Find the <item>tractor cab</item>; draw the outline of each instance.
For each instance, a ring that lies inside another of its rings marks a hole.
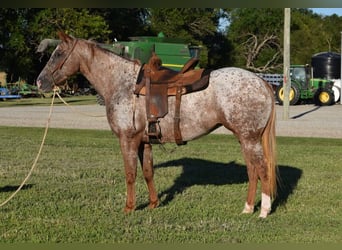
[[[300,83],[303,89],[308,89],[310,85],[311,73],[311,67],[308,65],[292,65],[290,68],[290,76],[291,80]]]

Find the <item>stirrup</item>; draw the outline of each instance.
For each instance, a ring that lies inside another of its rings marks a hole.
[[[150,120],[148,123],[148,127],[147,134],[149,138],[149,142],[153,144],[161,144],[161,140],[160,142],[161,137],[161,133],[159,125],[159,121],[157,120]]]

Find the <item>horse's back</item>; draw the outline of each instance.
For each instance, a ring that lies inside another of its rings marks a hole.
[[[262,95],[269,95],[268,88],[264,80],[259,77],[254,73],[240,68],[229,67],[223,68],[212,71],[210,77],[210,83],[215,85],[216,91],[234,95],[234,96],[245,99],[247,98],[254,97],[259,94],[254,93],[260,90]]]

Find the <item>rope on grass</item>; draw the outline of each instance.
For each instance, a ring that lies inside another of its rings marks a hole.
[[[74,108],[63,99],[57,91],[56,94],[61,101],[74,112],[77,113],[78,113],[85,116],[94,117],[104,117],[107,115],[97,115],[91,114],[77,110]]]
[[[52,101],[51,102],[50,109],[45,129],[42,141],[39,150],[31,168],[29,172],[25,178],[15,192],[14,192],[4,201],[0,204],[0,207],[2,207],[10,201],[23,187],[32,174],[36,166],[41,154],[46,138],[50,124],[55,98],[56,94],[57,95],[61,101],[73,111],[76,113],[80,113],[80,114],[92,117],[103,117],[106,115],[94,115],[79,111],[73,108],[60,96],[58,92],[58,88],[54,88],[53,93]]]
[[[56,92],[54,89],[54,91],[50,107],[50,109],[46,125],[45,130],[41,144],[39,150],[31,168],[29,172],[25,178],[15,192],[10,195],[7,199],[0,204],[0,207],[4,206],[6,204],[20,191],[32,174],[36,166],[42,151],[43,147],[45,143],[46,138],[49,126],[50,126],[50,122],[52,114],[54,101],[55,99]]]

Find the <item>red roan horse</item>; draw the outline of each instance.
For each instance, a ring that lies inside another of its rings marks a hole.
[[[271,209],[271,199],[276,191],[275,118],[274,96],[271,88],[266,82],[253,73],[237,68],[221,68],[210,72],[209,86],[204,90],[182,96],[180,116],[180,123],[181,133],[184,141],[192,140],[209,133],[221,125],[232,131],[239,141],[247,168],[249,182],[247,199],[242,213],[253,213],[258,179],[261,179],[261,208],[260,217],[266,218]],[[104,97],[108,122],[114,134],[118,136],[124,161],[127,192],[125,211],[129,212],[135,209],[136,204],[135,195],[135,184],[137,169],[137,161],[140,161],[149,192],[150,208],[156,208],[159,202],[153,179],[154,172],[153,168],[152,145],[144,140],[147,127],[145,97],[141,96],[137,98],[134,91],[141,65],[137,62],[126,59],[99,47],[96,43],[86,40],[73,38],[59,31],[61,42],[54,51],[49,60],[37,79],[37,86],[44,91],[51,91],[53,87],[57,86],[76,73],[81,72],[89,81],[100,95]],[[169,97],[169,112],[160,122],[162,137],[161,142],[174,142],[173,120],[174,116],[175,97]]]

